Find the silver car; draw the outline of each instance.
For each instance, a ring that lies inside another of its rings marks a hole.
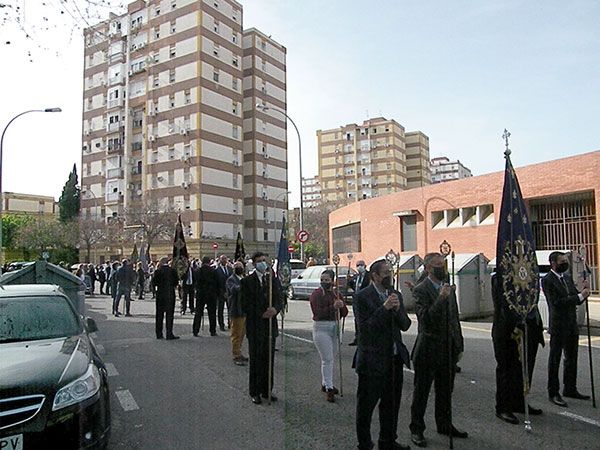
[[[324,270],[329,269],[335,271],[335,265],[317,265],[306,268],[297,278],[292,279],[287,293],[289,299],[308,299],[314,290],[320,286],[320,277]],[[338,283],[340,292],[345,296],[347,293],[347,281],[348,275],[353,276],[357,273],[354,269],[347,267],[338,267]]]

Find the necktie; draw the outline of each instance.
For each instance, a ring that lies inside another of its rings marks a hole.
[[[568,286],[566,281],[563,275],[561,278],[561,281],[564,287],[567,291],[568,293]]]

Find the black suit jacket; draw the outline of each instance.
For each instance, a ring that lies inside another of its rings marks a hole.
[[[566,282],[566,287],[555,273],[551,271],[542,280],[542,287],[548,303],[550,320],[550,327],[549,332],[552,334],[578,334],[577,316],[576,307],[583,302],[579,298],[579,292],[573,281],[572,276],[568,273],[564,273],[563,277]]]
[[[226,283],[228,278],[233,274],[233,270],[229,266],[225,266],[226,270],[226,274],[224,273],[221,265],[218,265],[215,270],[218,286],[218,291],[219,295],[226,295]]]
[[[388,311],[384,307],[375,286],[372,284],[357,294],[353,307],[358,313],[360,334],[353,365],[358,373],[381,375],[387,373],[394,357],[394,342],[403,363],[410,368],[410,359],[408,350],[402,341],[401,331],[407,331],[412,323],[405,310],[401,293],[394,291],[401,300],[399,311]]]
[[[263,319],[262,316],[269,306],[268,293],[268,284],[262,284],[258,278],[259,273],[256,271],[241,280],[241,300],[242,310],[246,317],[246,331],[249,338],[256,338],[260,334],[268,333],[268,319]],[[276,277],[272,277],[272,306],[280,313],[282,306],[279,284]],[[278,336],[277,316],[271,317],[273,336]]]
[[[154,273],[152,280],[152,286],[153,290],[156,294],[156,299],[157,303],[162,303],[166,304],[169,302],[175,302],[175,290],[178,284],[178,276],[176,270],[167,265],[161,265]]]
[[[458,361],[458,355],[464,351],[463,337],[458,315],[458,308],[454,292],[445,300],[441,299],[436,288],[428,277],[415,287],[413,293],[418,321],[418,333],[411,357],[415,363],[433,365],[437,363],[442,364],[447,364],[447,309],[449,310],[450,324],[450,337],[452,345],[452,360],[454,364]]]
[[[202,265],[201,267],[193,272],[193,279],[196,296],[195,298],[209,300],[214,299],[218,292],[218,280],[214,269],[208,265]]]
[[[370,278],[370,274],[367,270],[363,275],[363,279],[361,281],[360,285],[357,290],[357,285],[356,285],[361,274],[357,274],[351,278],[348,282],[348,286],[356,292],[356,291],[360,291],[365,288],[369,286],[371,280]]]

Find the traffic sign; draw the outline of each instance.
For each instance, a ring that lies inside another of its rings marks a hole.
[[[288,247],[288,251],[289,253],[293,253],[295,251],[295,247],[293,245],[289,245]]]
[[[304,243],[308,241],[310,236],[308,232],[305,230],[299,230],[296,236],[298,241],[299,241],[302,243]]]
[[[219,246],[218,243],[213,243],[212,246],[212,248],[216,250],[216,248],[217,250]]]

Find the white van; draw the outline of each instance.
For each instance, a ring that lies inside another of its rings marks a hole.
[[[292,279],[297,278],[297,276],[303,272],[306,267],[306,262],[305,264],[302,260],[296,259],[290,259],[291,273],[291,277]]]

